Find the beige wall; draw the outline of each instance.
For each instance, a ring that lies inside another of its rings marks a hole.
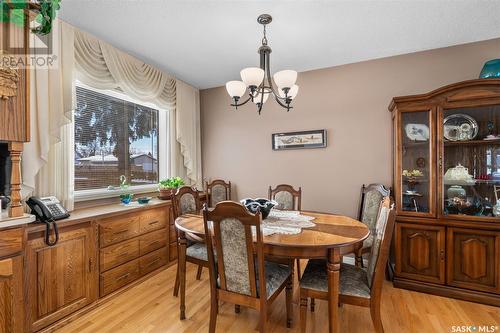
[[[391,151],[391,117],[387,108],[393,96],[424,93],[450,83],[477,78],[485,60],[500,58],[500,39],[368,61],[347,65],[299,73],[298,83],[300,87],[299,95],[294,102],[294,109],[288,113],[269,100],[259,116],[254,105],[246,105],[236,112],[229,107],[230,100],[224,87],[220,87],[201,91],[203,177],[207,180],[219,178],[231,180],[234,185],[235,198],[267,196],[268,185],[287,183],[303,187],[303,209],[332,212],[353,216],[357,214],[360,188],[363,183],[380,182],[390,187],[392,170]],[[328,148],[284,151],[271,151],[271,134],[277,132],[319,129],[328,130]]]

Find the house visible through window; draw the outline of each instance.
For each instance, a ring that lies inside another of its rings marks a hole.
[[[75,186],[75,191],[106,189],[111,185],[116,187],[120,185],[120,176],[125,175],[130,186],[157,184],[159,179],[159,110],[154,108],[136,103],[119,93],[90,89],[80,84],[76,84],[76,109],[74,115],[75,166],[74,170]]]

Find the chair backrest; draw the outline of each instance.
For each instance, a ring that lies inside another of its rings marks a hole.
[[[210,275],[212,285],[221,290],[257,298],[261,295],[266,298],[266,285],[264,268],[263,237],[261,229],[261,213],[252,214],[240,203],[229,201],[224,201],[217,204],[215,208],[209,209],[206,205],[203,210]],[[256,269],[256,264],[258,265],[259,283],[257,288]],[[256,242],[254,243],[253,233],[255,233]],[[217,256],[217,262],[214,261]]]
[[[211,182],[206,182],[206,188],[207,202],[210,207],[215,207],[216,204],[223,201],[231,200],[231,183],[230,181],[226,183],[225,181],[220,179],[216,179]]]
[[[174,212],[175,217],[189,213],[200,214],[201,206],[199,198],[199,193],[195,187],[183,186],[178,188],[172,199]]]
[[[301,210],[301,187],[297,190],[294,189],[293,186],[286,184],[280,184],[273,189],[269,185],[269,197],[268,195],[269,200],[274,200],[279,204],[274,208],[285,210]]]
[[[367,186],[363,185],[361,191],[361,199],[359,212],[358,219],[368,226],[371,232],[374,233],[380,206],[381,201],[386,197],[389,197],[390,191],[381,184],[370,184]]]
[[[368,285],[370,285],[372,297],[376,295],[380,297],[380,293],[385,275],[385,270],[387,263],[389,254],[390,246],[392,239],[395,222],[395,212],[393,206],[391,208],[390,198],[386,196],[380,204],[380,211],[378,215],[376,230],[375,232],[369,261],[367,269]]]

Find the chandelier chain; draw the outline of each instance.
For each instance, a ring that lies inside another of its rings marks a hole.
[[[263,45],[267,46],[268,42],[266,34],[266,26],[264,23],[263,28],[263,32],[262,45]]]

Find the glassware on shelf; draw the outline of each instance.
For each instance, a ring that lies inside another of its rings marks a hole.
[[[500,216],[500,199],[498,200],[497,201],[495,206],[493,206],[493,210],[492,212],[495,217],[496,217]]]

